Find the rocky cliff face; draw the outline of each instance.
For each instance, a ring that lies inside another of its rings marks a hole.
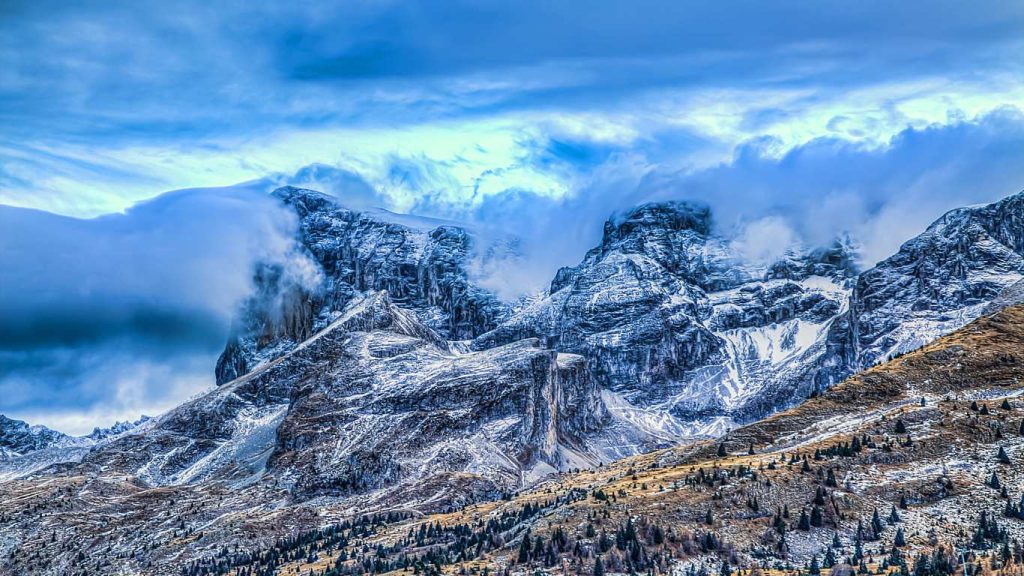
[[[754,265],[744,261],[729,242],[712,234],[711,214],[706,207],[687,203],[647,204],[606,223],[602,241],[575,267],[559,270],[547,295],[513,314],[491,294],[471,283],[471,259],[480,252],[468,231],[440,222],[411,220],[384,213],[359,213],[339,207],[331,198],[308,190],[284,188],[274,193],[300,216],[301,243],[323,270],[324,284],[316,290],[289,286],[278,270],[262,269],[257,274],[258,293],[246,304],[236,331],[217,365],[218,382],[229,381],[278,356],[327,325],[349,301],[368,290],[387,290],[396,305],[408,310],[445,340],[473,339],[470,348],[477,352],[535,337],[545,348],[582,357],[588,376],[606,391],[604,401],[621,408],[612,414],[623,427],[612,439],[599,440],[595,445],[631,445],[630,453],[682,436],[720,433],[735,420],[745,420],[770,412],[841,378],[845,365],[831,357],[826,336],[846,310],[847,296],[855,272],[849,244],[838,242],[824,249],[790,253],[776,262]],[[814,369],[829,359],[836,365],[828,370]],[[604,402],[588,408],[603,414]]]
[[[665,437],[716,432],[735,419],[747,419],[771,411],[830,383],[835,376],[817,372],[815,364],[825,354],[824,337],[832,323],[846,311],[848,288],[855,273],[850,247],[840,242],[826,249],[790,254],[768,265],[752,265],[743,261],[728,241],[713,235],[708,208],[681,202],[643,205],[606,224],[601,244],[589,252],[580,265],[559,271],[547,295],[472,343],[477,350],[526,337],[539,337],[548,347],[585,357],[594,376],[608,391],[615,416],[641,429],[658,430]]]
[[[962,208],[949,212],[935,222],[923,233],[904,244],[897,253],[860,275],[853,293],[845,337],[848,342],[845,352],[852,369],[859,369],[919,347],[966,324],[980,315],[990,303],[1024,276],[1024,192],[986,206]]]
[[[240,488],[271,479],[289,487],[290,498],[300,501],[315,497],[345,498],[457,474],[470,474],[493,495],[520,487],[529,479],[561,468],[586,434],[604,423],[599,392],[579,362],[542,347],[536,340],[525,340],[483,351],[467,353],[451,350],[449,343],[381,291],[356,296],[330,325],[272,362],[166,414],[141,434],[122,437],[88,453],[80,463],[85,468],[131,474],[151,486],[223,481]]]
[[[379,211],[361,212],[345,209],[329,196],[310,190],[285,187],[272,193],[298,214],[301,243],[323,272],[323,284],[315,288],[292,285],[279,269],[265,268],[256,271],[257,293],[245,304],[232,336],[216,366],[217,382],[224,383],[279,355],[324,327],[355,297],[363,292],[386,290],[397,305],[415,312],[426,325],[449,340],[469,339],[493,328],[508,310],[493,294],[471,283],[469,270],[474,258],[503,258],[509,247],[477,246],[468,231],[437,220],[421,219]]]
[[[0,460],[6,460],[51,446],[70,438],[64,434],[39,425],[31,426],[25,422],[0,415]]]
[[[667,437],[721,433],[734,422],[748,421],[791,405],[876,362],[916,348],[958,328],[987,311],[1018,301],[1024,264],[1024,193],[990,205],[955,210],[943,216],[896,254],[859,275],[850,241],[838,240],[826,248],[790,252],[777,261],[759,265],[743,260],[728,241],[714,235],[707,208],[684,203],[645,204],[606,224],[601,244],[589,252],[578,266],[559,270],[547,295],[473,341],[475,350],[534,336],[555,349],[584,356],[596,380],[606,388],[606,399],[614,416],[638,428],[660,431]]]

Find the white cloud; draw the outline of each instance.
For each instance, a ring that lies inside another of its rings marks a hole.
[[[0,267],[5,273],[0,289],[0,412],[71,431],[163,410],[213,382],[213,366],[240,302],[252,292],[256,263],[280,264],[289,283],[314,288],[321,280],[321,271],[296,246],[296,216],[263,193],[264,186],[175,191],[135,206],[124,213],[84,220],[0,206]]]
[[[732,242],[733,248],[744,258],[752,262],[765,263],[770,263],[778,259],[789,249],[796,247],[799,242],[798,236],[783,218],[776,216],[770,216],[747,223]]]

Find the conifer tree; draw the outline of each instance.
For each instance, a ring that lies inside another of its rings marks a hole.
[[[871,522],[871,526],[876,538],[883,532],[884,526],[882,522],[878,513],[877,509],[875,509],[872,518]]]
[[[895,524],[901,521],[901,519],[897,512],[896,507],[892,506],[888,521],[891,524]]]
[[[810,524],[810,520],[807,514],[806,510],[802,510],[800,518],[798,522],[798,529],[805,531],[809,531],[811,526]]]
[[[521,542],[518,554],[518,563],[525,563],[529,561],[530,556],[530,533],[529,529],[528,529]]]
[[[784,521],[780,512],[777,512],[773,520],[773,527],[780,535],[784,535],[785,531],[786,525]]]
[[[811,526],[816,527],[823,527],[823,513],[822,509],[818,506],[814,506],[811,513],[810,522]]]
[[[829,547],[826,551],[823,562],[823,566],[826,568],[831,568],[835,566],[836,560],[834,551],[832,547]]]
[[[814,504],[820,506],[825,504],[825,492],[820,486],[816,488],[814,500],[813,501]]]

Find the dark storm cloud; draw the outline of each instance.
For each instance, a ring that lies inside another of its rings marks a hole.
[[[829,86],[831,90],[934,73],[967,78],[976,72],[1009,66],[1005,56],[1019,44],[1023,6],[1012,2],[966,3],[806,2],[540,2],[348,3],[326,6],[307,3],[177,2],[152,9],[139,2],[15,2],[0,17],[0,118],[11,136],[40,138],[55,134],[87,141],[188,140],[225,132],[261,134],[282,123],[320,125],[338,122],[385,123],[508,109],[557,106],[573,109],[619,101],[648,88],[667,87]]]

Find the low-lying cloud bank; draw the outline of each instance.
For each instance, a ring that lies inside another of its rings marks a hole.
[[[298,283],[316,283],[316,267],[295,250],[295,217],[265,194],[265,185],[258,183],[249,186],[175,191],[136,205],[124,213],[82,220],[36,211],[0,206],[0,269],[4,270],[0,293],[0,382],[1,411],[74,432],[88,432],[96,422],[79,422],[75,414],[83,412],[101,414],[103,420],[130,418],[167,407],[213,382],[211,364],[223,345],[235,306],[251,292],[253,264],[264,261],[282,264]]]

